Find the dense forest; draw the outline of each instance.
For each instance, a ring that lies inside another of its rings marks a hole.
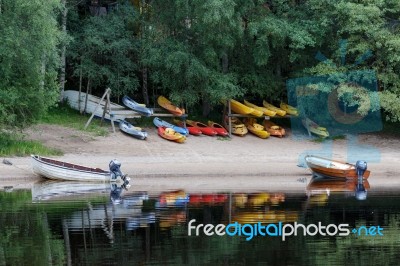
[[[316,76],[360,70],[371,70],[375,72],[382,111],[387,119],[400,122],[400,2],[396,0],[252,0],[118,0],[0,0],[0,127],[22,126],[35,121],[60,101],[62,90],[69,89],[87,91],[96,95],[102,94],[107,86],[111,88],[115,102],[126,94],[153,107],[156,95],[166,95],[175,102],[198,107],[205,116],[223,99],[231,98],[268,99],[273,102],[287,99],[287,81],[299,77]]]

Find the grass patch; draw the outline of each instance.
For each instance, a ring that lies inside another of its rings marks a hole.
[[[62,151],[55,149],[46,147],[38,141],[24,140],[23,137],[18,135],[16,136],[8,134],[0,134],[0,156],[26,156],[32,154],[38,154],[46,156],[55,155],[62,155],[63,153]]]
[[[312,140],[314,142],[321,143],[325,141],[326,140],[342,140],[346,139],[346,136],[344,135],[336,135],[338,136],[327,137],[329,138],[324,138],[318,137]]]
[[[82,115],[77,111],[71,108],[66,104],[62,104],[57,107],[51,108],[45,116],[43,116],[39,122],[47,124],[53,124],[68,127],[74,128],[80,130],[84,130],[90,132],[97,136],[107,136],[109,133],[108,127],[110,126],[110,122],[104,121],[102,126],[100,120],[94,118],[88,128],[85,130],[84,127],[90,116],[86,115]]]

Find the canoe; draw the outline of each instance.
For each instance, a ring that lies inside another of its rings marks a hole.
[[[341,178],[352,179],[356,179],[358,178],[356,165],[324,158],[321,157],[308,155],[305,159],[307,165],[314,173],[329,177]],[[363,179],[367,179],[370,174],[370,170],[365,170],[362,175]],[[366,162],[365,164],[365,169],[366,169]],[[360,169],[360,167],[357,168]]]
[[[114,120],[123,120],[127,118],[140,118],[141,116],[140,114],[131,110],[125,108],[124,106],[113,103],[112,102],[110,106],[111,110],[111,114],[107,109],[105,115],[105,119],[111,120],[111,115]],[[63,92],[63,99],[68,102],[71,108],[83,112],[85,107],[86,93],[83,92],[82,91],[79,99],[79,91],[67,90]],[[98,97],[88,94],[88,99],[87,103],[86,112],[92,114],[95,112],[95,117],[102,117],[103,115],[105,104],[105,100],[103,100],[99,107],[96,110],[96,107],[101,99]],[[79,100],[81,104],[79,109]]]
[[[231,117],[231,133],[242,137],[248,133],[248,129],[246,127],[239,119],[235,117]],[[224,126],[228,131],[229,129],[229,118],[227,115],[224,120]]]
[[[284,103],[280,103],[280,108],[285,111],[286,111],[286,113],[290,115],[297,116],[299,115],[298,112],[297,108],[294,107]]]
[[[308,133],[312,133],[320,137],[324,138],[329,137],[329,133],[325,127],[322,127],[317,124],[310,119],[308,118],[304,118],[306,119],[302,119],[302,123],[305,128],[310,132]]]
[[[147,117],[152,115],[153,113],[153,109],[147,108],[144,104],[140,104],[136,102],[127,96],[124,96],[122,100],[122,101],[124,104],[124,105],[138,113]]]
[[[250,114],[255,111],[254,110],[254,109],[247,106],[235,100],[231,99],[230,101],[231,109],[233,112],[240,114]]]
[[[264,127],[260,124],[256,123],[256,120],[253,118],[248,118],[245,120],[245,124],[248,130],[253,134],[259,137],[264,139],[269,137],[270,135],[270,133],[264,129]]]
[[[119,127],[121,131],[135,138],[139,139],[144,140],[147,138],[148,134],[146,131],[139,127],[135,127],[126,121],[123,120],[122,122],[120,119],[119,123]]]
[[[280,116],[284,116],[286,115],[286,111],[282,110],[282,109],[275,106],[271,104],[264,100],[263,102],[263,106],[268,109],[273,111],[277,113],[276,114]]]
[[[158,104],[165,109],[176,116],[181,116],[186,113],[184,109],[181,109],[171,103],[168,99],[163,96],[159,96],[157,100]]]
[[[249,107],[253,108],[260,111],[264,113],[264,115],[266,115],[272,117],[276,115],[276,112],[268,109],[264,107],[260,107],[245,100],[244,99],[244,104]]]
[[[153,120],[154,125],[157,127],[161,127],[170,128],[177,132],[177,133],[181,134],[185,136],[189,134],[189,132],[187,128],[177,126],[160,119],[161,118],[155,117]]]
[[[213,130],[217,132],[217,135],[225,137],[229,135],[226,129],[221,125],[212,121],[208,121],[208,126],[212,128]]]
[[[186,129],[188,130],[189,134],[197,136],[203,135],[202,134],[201,130],[197,127],[187,124],[186,123]],[[177,119],[173,119],[174,123],[180,127],[184,127],[185,125],[183,122],[183,121]]]
[[[202,134],[210,136],[216,136],[217,134],[217,132],[212,128],[203,123],[197,121],[187,120],[186,119],[186,123],[191,126],[196,127],[202,132]]]
[[[50,179],[59,180],[78,181],[105,182],[125,180],[126,178],[120,171],[120,164],[117,160],[112,160],[109,165],[110,167],[110,171],[106,171],[98,168],[93,168],[56,160],[35,155],[31,155],[31,160],[33,172],[38,175]]]
[[[162,127],[158,127],[158,135],[167,140],[179,143],[182,143],[186,141],[186,137],[183,135],[175,131],[174,129],[170,128]]]
[[[266,130],[267,131],[271,134],[270,135],[278,137],[284,137],[286,132],[285,133],[285,129],[277,125],[269,120],[264,120],[264,126]]]

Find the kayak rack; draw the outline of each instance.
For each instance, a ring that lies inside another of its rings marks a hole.
[[[232,137],[232,124],[231,117],[235,117],[254,118],[259,118],[264,117],[265,120],[270,120],[270,116],[265,115],[265,116],[258,117],[253,115],[249,115],[232,113],[231,104],[230,100],[227,100],[225,105],[223,109],[223,123],[226,115],[229,119],[228,120],[228,124],[227,128],[229,135],[229,137]],[[294,117],[290,115],[286,115],[284,116],[279,116],[279,118],[289,118]]]

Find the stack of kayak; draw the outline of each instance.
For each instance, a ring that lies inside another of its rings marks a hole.
[[[188,129],[171,124],[157,117],[156,116],[153,120],[154,125],[158,128],[158,135],[163,138],[167,140],[179,143],[182,143],[186,141],[186,137],[189,133]]]

